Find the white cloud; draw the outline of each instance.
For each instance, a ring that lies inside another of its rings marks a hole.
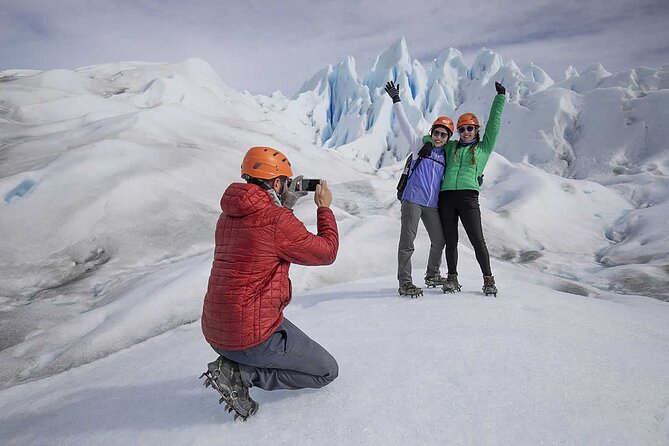
[[[618,0],[589,2],[587,9],[580,2],[551,0],[520,2],[483,0],[466,4],[450,1],[441,6],[427,0],[374,2],[353,0],[316,2],[294,0],[277,3],[200,0],[186,3],[179,1],[112,2],[73,0],[57,2],[37,0],[22,3],[0,0],[0,58],[4,68],[71,68],[91,64],[132,60],[177,62],[189,57],[200,57],[208,61],[226,82],[235,88],[265,93],[279,89],[289,96],[310,76],[324,66],[337,63],[349,54],[355,56],[360,74],[373,63],[374,58],[401,36],[406,37],[411,56],[426,63],[450,46],[460,49],[469,62],[483,45],[520,64],[533,61],[558,79],[569,64],[581,68],[592,62],[602,62],[611,72],[639,65],[660,66],[669,62],[669,33],[664,26],[669,20],[669,6],[666,2]]]

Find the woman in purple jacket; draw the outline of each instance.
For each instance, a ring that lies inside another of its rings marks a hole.
[[[414,242],[417,232],[419,219],[422,221],[428,233],[431,243],[425,279],[426,287],[443,286],[445,280],[440,273],[440,267],[445,244],[445,240],[438,210],[438,196],[445,168],[444,146],[453,134],[454,126],[451,118],[443,116],[434,121],[430,133],[433,142],[423,143],[423,139],[417,135],[411,126],[403,110],[399,95],[399,86],[390,81],[386,85],[385,90],[393,101],[393,108],[402,131],[409,143],[413,159],[409,172],[408,180],[401,198],[401,229],[398,250],[398,268],[399,294],[415,297],[422,294],[422,289],[414,285],[412,281],[411,257],[414,251]]]

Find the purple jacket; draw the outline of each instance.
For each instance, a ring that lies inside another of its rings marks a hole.
[[[409,144],[413,159],[409,178],[405,189],[402,196],[402,200],[406,200],[419,205],[434,208],[438,208],[438,197],[442,182],[445,168],[445,164],[444,147],[434,147],[429,158],[424,158],[413,172],[413,168],[418,159],[418,153],[423,145],[422,138],[418,137],[408,120],[402,108],[401,102],[393,103],[393,108],[397,117],[399,125]]]

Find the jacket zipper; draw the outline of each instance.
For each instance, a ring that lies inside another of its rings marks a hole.
[[[455,189],[458,190],[459,190],[459,180],[460,174],[462,167],[462,161],[463,159],[462,152],[459,153],[461,153],[459,161],[459,165],[456,177]]]

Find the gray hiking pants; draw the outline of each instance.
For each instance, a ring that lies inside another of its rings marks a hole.
[[[416,237],[419,221],[422,220],[430,239],[430,248],[426,276],[434,276],[440,273],[440,267],[445,245],[445,239],[438,210],[439,209],[422,206],[405,200],[401,201],[401,227],[399,244],[398,249],[398,270],[397,277],[400,285],[407,282],[412,282],[412,276],[411,257],[414,251],[414,241]]]
[[[265,390],[319,388],[331,383],[338,375],[338,365],[334,357],[321,346],[311,339],[285,317],[284,321],[268,339],[259,345],[245,350],[237,351],[232,351],[213,348],[217,353],[226,358],[238,363],[243,383],[248,387],[256,386]]]

